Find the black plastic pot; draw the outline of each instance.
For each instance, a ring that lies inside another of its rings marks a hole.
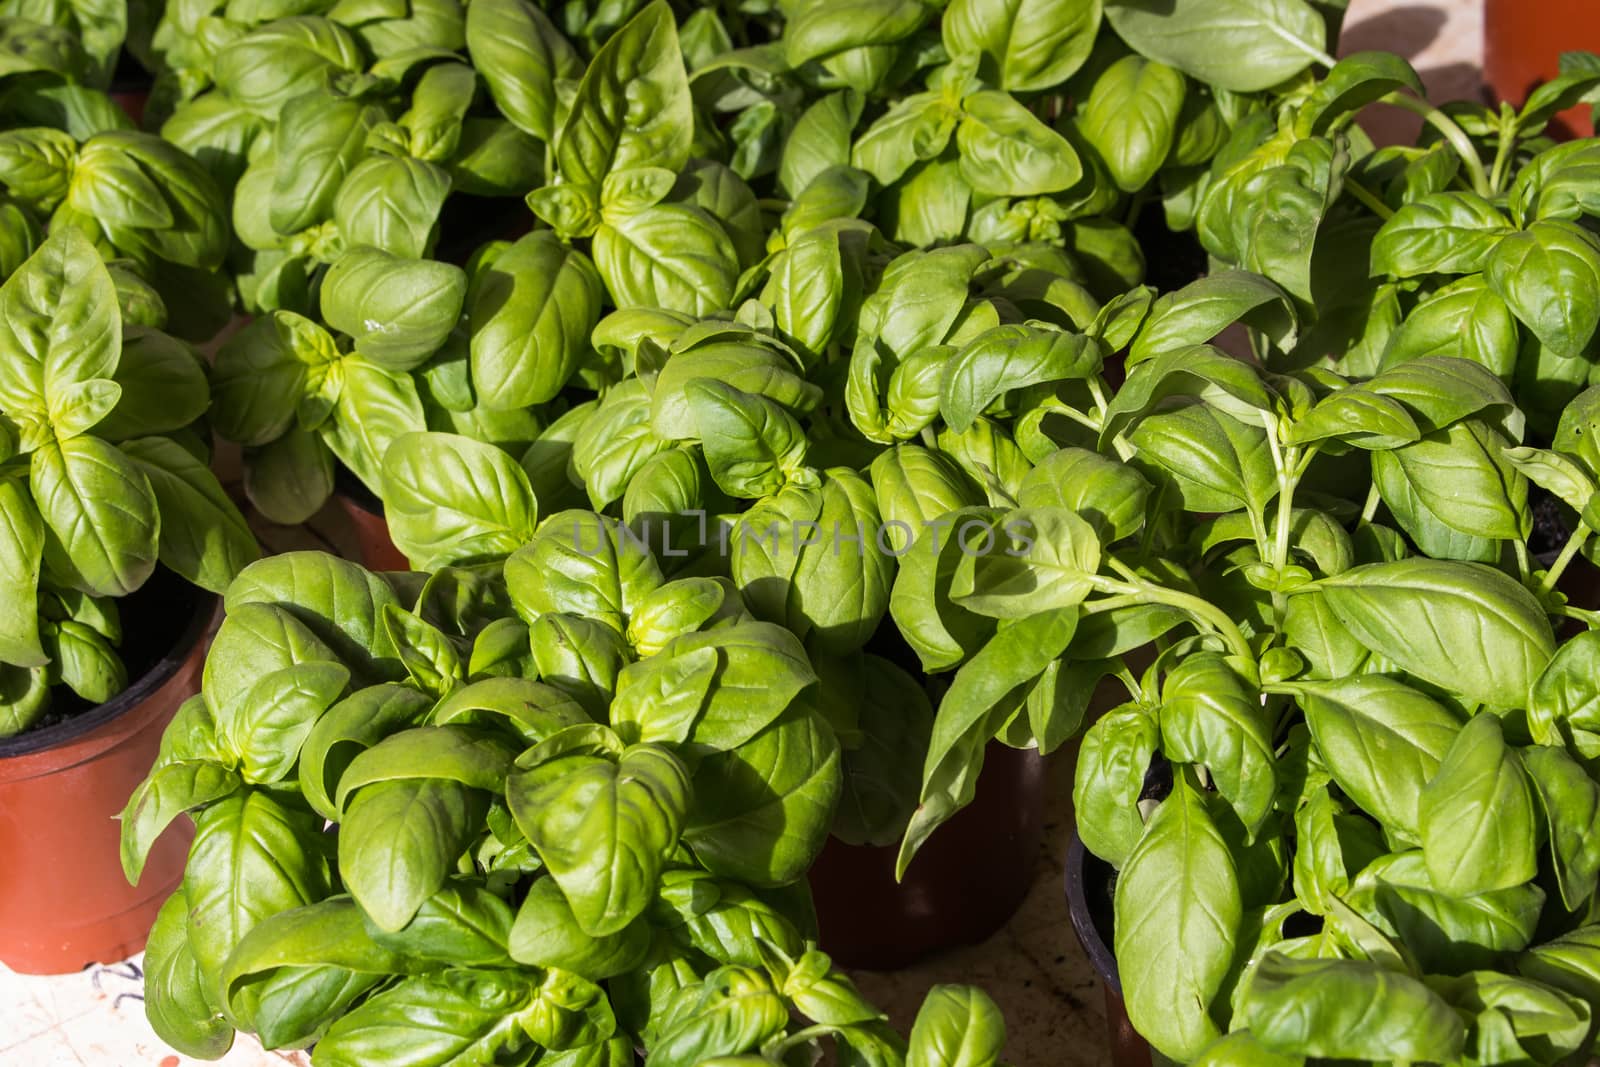
[[[1088,852],[1074,830],[1071,838],[1065,870],[1065,889],[1074,931],[1101,984],[1104,996],[1108,1043],[1113,1067],[1152,1067],[1154,1060],[1150,1045],[1134,1030],[1126,1011],[1115,958],[1110,945],[1113,939],[1113,897],[1116,874],[1112,867]]]

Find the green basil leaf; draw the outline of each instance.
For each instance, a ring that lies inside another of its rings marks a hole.
[[[149,853],[171,822],[183,813],[226,797],[238,789],[241,781],[238,773],[208,760],[179,760],[154,769],[131,795],[121,815],[121,859],[123,870],[130,883],[137,885]]]
[[[117,448],[94,437],[82,436],[45,445],[34,452],[29,472],[31,492],[49,532],[45,546],[46,566],[59,566],[72,587],[93,595],[124,595],[141,586],[155,568],[160,521],[158,500],[141,468]]]
[[[1531,684],[1553,656],[1554,641],[1547,617],[1529,592],[1502,573],[1474,564],[1414,558],[1395,562],[1359,566],[1318,583],[1335,614],[1364,644],[1418,677],[1461,694],[1469,700],[1504,707],[1523,707]]]
[[[425,901],[439,891],[469,841],[482,808],[481,797],[457,781],[440,778],[381,780],[359,790],[345,811],[338,840],[340,874],[346,886],[366,914],[382,931],[397,932],[413,920]]]
[[[954,0],[943,14],[940,25],[945,48],[953,57],[976,52],[982,57],[979,69],[985,80],[1013,92],[1039,91],[1056,87],[1077,71],[1089,57],[1101,20],[1101,0]]]
[[[596,982],[632,971],[643,965],[650,952],[652,943],[650,927],[644,921],[635,921],[617,932],[593,938],[579,927],[572,910],[554,878],[539,878],[530,888],[523,900],[510,929],[508,945],[511,957],[519,962],[547,968],[560,968]]]
[[[1168,675],[1163,684],[1160,721],[1163,751],[1171,761],[1206,765],[1216,787],[1238,816],[1252,842],[1269,817],[1278,790],[1271,719],[1258,694],[1231,668],[1221,654],[1201,652],[1185,657]]]
[[[1266,1048],[1296,1055],[1335,1058],[1372,1059],[1395,1057],[1418,1061],[1451,1062],[1461,1054],[1466,1031],[1461,1018],[1423,983],[1369,961],[1296,959],[1271,951],[1252,969],[1241,1012],[1243,1024]]]
[[[261,556],[253,533],[210,469],[169,437],[146,437],[123,442],[120,449],[148,479],[161,515],[157,555],[164,564],[193,583],[221,594],[244,568]]]
[[[685,388],[699,433],[707,465],[714,480],[723,491],[737,498],[759,498],[777,492],[804,463],[807,440],[800,425],[780,404],[761,395],[751,395],[715,379],[700,377],[689,382]]]
[[[226,1004],[226,990],[222,987],[226,960],[250,929],[270,916],[323,899],[331,892],[331,873],[320,821],[260,790],[242,790],[220,800],[195,814],[196,831],[184,877],[183,889],[189,909],[189,945],[212,1004]]]
[[[329,326],[354,338],[356,353],[393,370],[412,370],[442,348],[461,314],[467,290],[467,277],[459,268],[439,262],[404,260],[376,249],[354,249],[337,259],[324,277],[321,293],[322,314]]]
[[[646,5],[596,53],[584,75],[556,144],[556,161],[566,181],[597,190],[603,178],[613,171],[644,165],[680,170],[689,157],[693,127],[691,98],[672,9],[660,1]]]
[[[50,661],[40,642],[38,619],[38,597],[45,538],[44,521],[25,484],[17,479],[0,480],[0,599],[0,662],[21,667],[44,667]]]
[[[0,287],[0,404],[9,414],[56,418],[66,390],[83,381],[113,377],[119,359],[121,318],[114,283],[89,240],[72,227],[59,227],[32,257]]]
[[[1508,218],[1487,201],[1468,192],[1448,192],[1429,195],[1405,204],[1381,226],[1372,243],[1372,270],[1398,277],[1410,277],[1432,273],[1471,274],[1484,268],[1502,238],[1515,232]]]
[[[942,824],[973,799],[986,745],[1024,694],[1022,690],[1066,648],[1079,621],[1076,607],[1049,609],[1018,620],[991,639],[959,671],[938,707],[924,771],[920,803],[907,828],[897,862],[897,876],[902,876],[923,843]]]
[[[1144,822],[1138,805],[1151,761],[1162,740],[1156,717],[1137,705],[1130,704],[1111,710],[1092,724],[1082,737],[1075,772],[1073,803],[1078,833],[1088,851],[1121,869],[1144,833]]]
[[[538,507],[525,473],[507,454],[496,448],[453,435],[426,433],[403,435],[396,440],[385,456],[384,481],[386,512],[395,542],[416,564],[429,570],[445,563],[503,556],[515,551],[533,536]]]
[[[939,408],[946,422],[957,432],[965,432],[983,411],[1009,390],[1087,377],[1097,372],[1104,354],[1100,346],[1087,336],[1010,323],[981,333],[946,362]]]
[[[1421,794],[1418,815],[1425,862],[1432,882],[1447,894],[1468,895],[1510,888],[1530,881],[1537,872],[1537,812],[1532,788],[1519,755],[1505,744],[1500,719],[1488,712],[1477,715],[1457,734],[1438,769]]]
[[[1183,75],[1170,66],[1132,55],[1121,58],[1098,76],[1077,120],[1080,133],[1098,152],[1119,188],[1128,193],[1143,189],[1165,163],[1173,147],[1178,121],[1185,101],[1186,83]]]
[[[1562,899],[1569,910],[1576,910],[1592,897],[1600,874],[1600,840],[1596,834],[1596,818],[1600,813],[1600,788],[1581,765],[1562,747],[1533,746],[1520,751],[1530,781],[1539,797],[1548,831],[1556,876]]]
[[[1208,1011],[1228,976],[1242,919],[1240,884],[1234,860],[1198,793],[1180,773],[1169,796],[1155,810],[1121,872],[1115,891],[1115,951],[1130,1020],[1161,1054],[1187,1060],[1220,1035]]]
[[[474,278],[470,296],[472,382],[488,407],[511,410],[545,402],[555,396],[575,370],[599,315],[601,294],[600,277],[585,256],[561,244],[547,231],[539,231],[516,242]]]
[[[468,5],[465,26],[467,47],[475,68],[482,75],[500,112],[522,129],[545,142],[553,142],[558,104],[557,82],[581,77],[581,64],[573,47],[538,6],[525,0],[488,0],[479,6]]]
[[[353,756],[339,780],[334,799],[336,807],[346,810],[351,795],[363,786],[381,782],[420,779],[450,780],[491,794],[501,793],[516,754],[499,739],[460,725],[437,725],[403,730],[391,734]]]
[[[1078,155],[1069,142],[1038,119],[1006,93],[982,89],[962,99],[962,115],[956,130],[962,176],[975,192],[998,196],[1038,196],[1069,189],[1081,179],[1083,171]]]
[[[254,683],[244,697],[235,717],[219,724],[231,751],[238,754],[241,775],[246,782],[266,784],[289,778],[298,762],[302,746],[318,718],[343,695],[351,673],[339,663],[308,661],[268,673]]]
[[[188,901],[181,886],[163,903],[150,932],[143,960],[145,1015],[153,1030],[162,1041],[187,1055],[212,1059],[221,1057],[233,1045],[234,1029],[211,1000],[208,989],[192,951],[188,936]]]
[[[906,1067],[995,1067],[1006,1041],[1006,1029],[999,1007],[981,990],[974,986],[944,984],[931,988],[913,1024],[906,1059]]]
[[[1169,64],[1214,87],[1244,94],[1274,87],[1307,69],[1326,44],[1327,27],[1321,14],[1306,0],[1105,0],[1105,17],[1117,34],[1143,56]]]
[[[332,1025],[317,1046],[317,1057],[327,1067],[359,1067],[393,1057],[395,1049],[405,1049],[408,1059],[418,1064],[482,1063],[523,1054],[529,1041],[523,1023],[531,1014],[536,997],[535,976],[516,971],[459,968],[434,974],[408,977],[369,998]]]
[[[418,259],[425,257],[435,241],[438,215],[451,186],[450,176],[443,168],[423,160],[379,154],[369,156],[352,169],[340,186],[334,205],[334,221],[347,246],[367,245],[403,258]]]
[[[654,895],[666,857],[676,846],[690,800],[690,782],[685,766],[669,750],[655,745],[634,745],[625,750],[617,763],[603,757],[576,754],[561,756],[508,779],[507,797],[512,813],[567,898],[580,929],[596,937],[618,932],[635,919]]]
[[[1600,322],[1600,243],[1579,226],[1567,221],[1538,221],[1527,230],[1502,239],[1487,262],[1486,275],[1490,289],[1503,299],[1519,320],[1558,357],[1577,358],[1586,351]]]
[[[339,821],[343,812],[333,799],[343,774],[356,755],[380,741],[383,737],[419,723],[432,705],[432,700],[412,688],[392,683],[385,683],[360,690],[332,707],[318,719],[302,745],[299,778],[301,792],[318,815],[330,821]]]
[[[702,208],[665,202],[626,216],[610,219],[596,231],[592,250],[596,266],[617,308],[659,308],[701,316],[730,307],[740,272],[738,253],[724,228]]]

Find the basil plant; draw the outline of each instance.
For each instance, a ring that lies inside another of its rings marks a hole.
[[[1277,373],[1200,343],[1241,315],[1293,351],[1294,306],[1264,280],[1225,274],[1154,301],[1131,337],[1125,382],[1115,391],[1062,407],[1078,439],[1038,463],[1013,505],[990,511],[941,558],[924,595],[966,658],[938,709],[903,863],[941,820],[970,800],[987,740],[1046,746],[1080,728],[1088,695],[1101,679],[1128,698],[1089,726],[1080,745],[1073,799],[1079,834],[1089,850],[1116,868],[1114,952],[1130,1019],[1160,1054],[1178,1062],[1558,1063],[1591,1049],[1600,963],[1595,944],[1597,752],[1586,710],[1594,695],[1592,611],[1569,605],[1557,583],[1591,534],[1586,522],[1548,565],[1528,551],[1530,482],[1550,488],[1581,516],[1594,486],[1589,402],[1570,407],[1553,449],[1526,447],[1524,418],[1503,381],[1474,361],[1429,355],[1356,379],[1317,369]],[[1008,551],[972,552],[986,538]]]
[[[220,271],[230,240],[224,200],[205,169],[181,150],[153,135],[131,130],[127,117],[101,94],[90,94],[102,107],[80,122],[51,108],[25,110],[19,115],[0,118],[0,272],[0,280],[12,274],[42,243],[46,234],[70,228],[87,235],[111,266],[131,322],[168,330],[194,342],[210,339],[229,318],[228,280]]]
[[[1034,481],[1033,462],[1057,451],[1066,397],[1090,397],[1109,388],[1099,371],[1108,345],[1121,344],[1150,303],[1143,290],[1105,308],[1070,278],[1052,273],[1050,257],[996,259],[974,245],[896,256],[868,224],[846,216],[803,229],[735,320],[638,307],[611,312],[573,346],[568,377],[555,376],[567,403],[524,450],[438,434],[398,437],[383,456],[381,493],[395,543],[422,569],[471,558],[487,543],[508,552],[523,535],[510,501],[537,499],[542,508],[592,507],[624,522],[630,535],[652,545],[671,574],[732,580],[755,615],[800,636],[832,696],[825,704],[843,744],[851,794],[838,830],[848,840],[888,844],[898,840],[917,803],[915,775],[943,682],[926,683],[922,674],[950,672],[994,632],[977,623],[954,639],[929,609],[946,534],[930,529],[957,508],[1006,507]],[[552,372],[564,336],[541,318],[534,333],[498,332],[498,317],[474,316],[464,370],[472,381],[530,381],[506,367]],[[560,244],[542,230],[499,254],[489,276],[533,248],[560,256]],[[547,270],[515,285],[561,285]],[[454,515],[449,536],[440,538],[434,515]],[[809,306],[798,299],[812,281],[824,286]]]
[[[1255,351],[1277,369],[1323,364],[1362,377],[1423,356],[1453,356],[1477,361],[1508,383],[1541,436],[1549,437],[1565,406],[1588,382],[1600,301],[1600,248],[1583,223],[1590,216],[1582,169],[1595,151],[1592,139],[1555,145],[1545,132],[1556,113],[1600,91],[1594,58],[1573,53],[1564,74],[1536,88],[1523,106],[1494,109],[1471,103],[1428,104],[1415,71],[1400,56],[1374,52],[1323,60],[1327,76],[1284,95],[1275,118],[1262,113],[1236,128],[1212,164],[1195,203],[1194,223],[1202,244],[1218,262],[1263,274],[1293,297],[1307,330],[1292,352],[1257,333]],[[1425,118],[1418,145],[1374,148],[1352,123],[1361,108],[1377,100],[1408,107]]]
[[[157,36],[185,94],[162,124],[162,136],[202,159],[229,196],[237,245],[234,258],[240,301],[251,312],[279,309],[314,314],[323,275],[344,249],[365,245],[411,260],[430,254],[440,239],[440,216],[450,195],[518,196],[536,184],[543,165],[537,142],[497,115],[473,68],[460,53],[467,38],[462,7],[452,1],[395,5],[317,4],[291,16],[239,22],[217,18],[202,5],[171,6]]]
[[[7,0],[0,4],[0,53],[6,57],[0,65],[0,93],[10,94],[20,82],[30,83],[28,91],[41,88],[62,101],[77,96],[81,90],[106,89],[129,31],[129,5],[101,0],[75,4],[43,0]]]
[[[215,1059],[243,1028],[274,1048],[310,1047],[318,1065],[475,1063],[605,1065],[787,1064],[807,1059],[826,1038],[844,1063],[935,1067],[953,1044],[969,1049],[974,1064],[997,1064],[1005,1029],[992,1002],[976,990],[943,986],[932,994],[907,1044],[817,948],[804,873],[823,841],[841,786],[838,743],[817,706],[817,678],[793,634],[752,617],[729,582],[665,578],[654,557],[613,520],[581,510],[536,519],[532,498],[480,481],[483,498],[504,507],[505,529],[466,540],[446,509],[414,521],[460,561],[425,573],[376,574],[322,553],[291,553],[252,564],[228,588],[227,615],[206,663],[201,693],[184,704],[123,817],[124,868],[137,880],[148,849],[171,820],[188,811],[197,827],[183,883],[158,916],[146,955],[146,1011],[159,1036],[185,1053]],[[445,438],[482,459],[504,455],[489,446]]]
[[[253,535],[209,468],[209,438],[200,432],[210,399],[205,369],[198,355],[183,342],[153,329],[125,322],[113,277],[88,239],[72,226],[56,230],[0,287],[0,511],[7,519],[0,527],[0,593],[5,599],[0,626],[0,736],[16,735],[52,713],[69,714],[75,702],[59,700],[67,691],[88,706],[110,700],[128,686],[128,673],[116,651],[123,630],[116,600],[142,587],[159,562],[200,587],[219,592],[259,553]]]

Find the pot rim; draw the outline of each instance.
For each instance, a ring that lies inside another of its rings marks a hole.
[[[336,462],[333,489],[334,498],[366,515],[381,519],[386,517],[382,499],[375,495],[360,479],[355,473],[341,463]]]
[[[162,686],[189,660],[192,650],[204,637],[222,599],[219,595],[197,587],[191,587],[197,598],[192,615],[170,648],[154,666],[113,698],[78,715],[39,730],[25,731],[12,738],[0,739],[0,761],[41,752],[79,739],[135,709]]]
[[[1078,939],[1097,975],[1109,990],[1121,997],[1122,989],[1114,953],[1105,942],[1095,924],[1086,889],[1086,870],[1090,857],[1075,828],[1071,831],[1064,878],[1071,922]]]

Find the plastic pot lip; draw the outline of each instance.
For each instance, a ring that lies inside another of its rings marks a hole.
[[[358,477],[342,464],[336,464],[333,495],[349,509],[353,509],[361,513],[382,520],[385,516],[382,500],[372,493]]]
[[[204,638],[221,600],[217,594],[196,588],[197,601],[191,616],[173,645],[152,668],[112,699],[81,714],[39,730],[27,731],[8,739],[0,739],[0,761],[13,757],[30,755],[78,740],[135,709],[156,692],[189,660],[194,649]]]
[[[1105,942],[1095,924],[1093,912],[1089,905],[1086,878],[1092,873],[1087,869],[1091,863],[1098,865],[1098,861],[1091,858],[1077,833],[1072,830],[1065,867],[1065,889],[1072,924],[1079,941],[1099,977],[1108,989],[1120,997],[1122,993],[1117,965],[1113,951]]]

